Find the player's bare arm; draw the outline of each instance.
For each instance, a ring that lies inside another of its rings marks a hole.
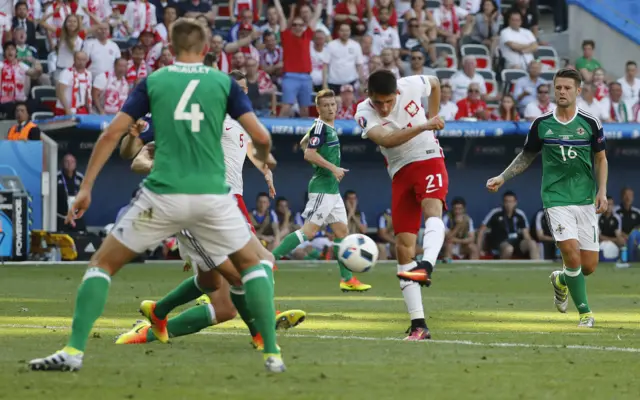
[[[596,212],[599,214],[605,212],[608,207],[607,195],[608,165],[608,161],[606,155],[606,151],[603,150],[594,154],[594,164],[598,189],[596,196]]]
[[[247,142],[247,156],[256,168],[260,169],[266,177],[267,173],[274,169],[277,165],[277,162],[272,154],[269,154],[266,162],[267,163],[263,163],[255,157],[254,150],[255,152],[252,142]],[[264,164],[269,168],[266,169],[262,168]]]
[[[440,83],[439,79],[435,76],[427,76],[427,79],[431,87],[431,91],[428,100],[428,116],[437,116],[439,112],[441,91],[440,90]]]
[[[318,153],[317,149],[307,148],[304,153],[304,159],[308,162],[317,166],[328,170],[332,172],[338,181],[341,181],[345,174],[349,170],[338,167],[326,160],[323,156]]]
[[[387,148],[391,148],[399,146],[407,142],[423,132],[429,130],[439,130],[444,128],[444,121],[441,117],[437,116],[432,118],[425,124],[392,131],[388,131],[381,126],[376,126],[370,129],[367,133],[367,137],[369,138],[378,145]]]
[[[308,132],[301,140],[299,143],[300,146],[303,151],[304,151],[307,149],[310,136],[310,135]]]
[[[131,165],[131,170],[136,173],[142,174],[146,174],[150,173],[153,166],[154,154],[155,146],[155,142],[151,142],[146,144],[134,159]]]
[[[253,154],[258,161],[262,163],[267,163],[269,158],[272,144],[271,137],[269,133],[259,121],[254,113],[248,112],[239,117],[237,120],[249,135],[252,141],[254,149]]]
[[[488,179],[486,186],[489,191],[495,192],[508,180],[520,174],[526,170],[536,158],[537,153],[530,152],[522,150],[515,158],[512,162],[499,176]]]
[[[143,141],[138,137],[144,128],[144,124],[145,124],[143,120],[138,120],[133,124],[129,127],[128,134],[122,140],[120,147],[120,156],[125,159],[133,159],[140,151],[144,145]]]

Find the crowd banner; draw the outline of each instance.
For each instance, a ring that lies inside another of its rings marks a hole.
[[[438,137],[498,137],[510,135],[527,135],[531,122],[485,121],[472,122],[468,121],[448,121],[445,125],[445,129],[437,132]],[[73,125],[77,129],[95,131],[103,130],[110,122],[113,116],[95,115],[79,115],[71,117],[58,117],[37,122],[45,131]],[[294,118],[260,118],[263,125],[274,135],[304,135],[313,124],[314,119]],[[624,123],[603,124],[605,136],[610,139],[633,139],[640,138],[640,123]],[[354,120],[336,120],[335,125],[336,129],[340,135],[360,135],[363,131]]]

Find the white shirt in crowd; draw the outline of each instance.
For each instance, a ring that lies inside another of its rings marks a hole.
[[[464,9],[467,13],[468,14],[475,14],[481,11],[483,0],[460,0],[460,8]]]
[[[442,6],[433,10],[433,14],[434,22],[437,27],[441,28],[445,25],[447,25],[450,31],[453,31],[453,13],[449,10]],[[459,25],[469,13],[464,9],[458,6],[455,6],[455,15]]]
[[[360,103],[357,108],[355,119],[362,129],[362,138],[367,138],[367,133],[374,127],[379,126],[387,130],[401,129],[409,125],[416,126],[427,123],[426,113],[421,104],[421,98],[430,96],[431,88],[428,76],[416,76],[402,78],[397,81],[398,94],[396,104],[388,117],[381,118],[368,100]],[[404,166],[413,162],[436,158],[442,158],[443,154],[433,131],[425,131],[403,144],[393,148],[380,147],[381,151],[387,162],[388,173],[392,177]]]
[[[96,16],[98,20],[103,21],[107,20],[113,13],[113,9],[110,0],[80,0],[79,2],[80,8],[87,8],[91,13],[91,7],[95,7],[94,15]],[[83,22],[86,26],[94,25],[90,18],[85,12]]]
[[[0,13],[3,13],[11,19],[13,15],[14,9],[14,5],[12,0],[0,0]]]
[[[541,85],[548,82],[538,77],[535,82],[531,80],[529,75],[518,78],[515,83],[513,95],[517,102],[520,112],[524,111],[525,107],[532,101],[536,100],[537,92],[537,88]],[[529,93],[519,100],[518,100],[521,95],[526,92]]]
[[[226,170],[226,181],[230,188],[230,193],[243,195],[243,178],[242,173],[243,167],[247,153],[247,145],[250,140],[249,136],[240,125],[239,123],[226,115],[224,122],[224,129],[221,141],[224,155],[224,159]]]
[[[11,16],[6,14],[2,12],[0,12],[0,42],[4,43],[6,34],[11,31]],[[0,56],[3,54],[3,50],[4,49],[0,48]]]
[[[138,38],[141,32],[148,26],[152,29],[157,25],[156,12],[155,6],[153,4],[137,1],[129,1],[126,6],[125,12],[123,18],[132,30],[131,37],[134,38]],[[149,7],[149,11],[147,14],[147,3]],[[149,15],[150,21],[146,20]]]
[[[500,49],[506,61],[506,68],[514,68],[526,69],[527,65],[534,59],[533,53],[520,53],[513,50],[506,44],[510,42],[515,44],[524,45],[531,44],[537,41],[534,35],[530,30],[523,28],[517,30],[507,27],[500,32]]]
[[[311,75],[313,86],[321,86],[323,83],[323,71],[324,65],[329,62],[329,54],[326,45],[320,53],[314,47],[314,43],[311,41],[310,50],[312,69]]]
[[[456,103],[452,101],[443,104],[441,104],[439,114],[445,121],[454,121],[456,115],[458,111],[458,107]]]
[[[539,103],[537,99],[528,104],[525,108],[524,115],[525,119],[534,119],[548,112],[556,109],[556,103],[550,102],[546,107],[542,107]]]
[[[74,54],[75,52],[83,49],[84,40],[79,36],[77,36],[74,43],[74,49],[69,49],[66,41],[60,40],[59,43],[57,57],[57,68],[61,68],[64,69],[72,67],[74,62]]]
[[[608,118],[614,122],[618,122],[622,123],[629,122],[633,122],[635,117],[633,114],[633,104],[625,101],[621,98],[620,102],[615,103],[611,101],[610,97],[605,97],[600,102],[602,107]]]
[[[339,39],[334,39],[326,47],[328,54],[328,83],[338,85],[350,83],[359,79],[357,65],[362,65],[364,62],[361,46],[355,41],[349,38],[345,44]]]
[[[65,101],[74,114],[77,109],[88,105],[91,100],[86,97],[91,95],[92,83],[92,76],[90,71],[86,68],[84,73],[78,73],[72,68],[66,68],[59,75],[58,82],[66,86],[65,93]],[[58,99],[56,102],[56,108],[60,109],[64,109],[62,102]],[[74,88],[77,88],[75,102],[73,100],[73,96]]]
[[[129,94],[130,87],[125,75],[121,79],[117,79],[116,75],[111,70],[97,75],[93,83],[93,88],[100,91],[100,100],[106,114],[116,114],[121,108]]]
[[[616,81],[621,84],[623,93],[622,99],[625,103],[634,105],[639,102],[640,84],[640,79],[635,77],[633,85],[629,85],[625,77],[620,78]]]
[[[476,83],[480,86],[480,90],[483,95],[487,95],[485,80],[482,75],[481,75],[476,72],[472,78],[470,78],[461,70],[459,70],[450,77],[449,82],[452,87],[453,93],[453,101],[456,102],[462,99],[467,97],[468,86],[472,83]]]
[[[372,54],[379,56],[384,48],[398,49],[401,47],[399,35],[397,29],[389,25],[386,29],[383,29],[377,19],[378,18],[373,17],[369,24],[368,34],[373,37]]]
[[[602,122],[608,120],[609,118],[608,114],[605,111],[601,102],[594,98],[590,104],[585,101],[581,96],[577,101],[578,107],[588,113],[597,118]]]
[[[100,40],[93,38],[95,39],[89,39],[85,42],[83,50],[87,53],[90,61],[88,68],[95,77],[105,72],[113,70],[113,67],[115,60],[121,57],[121,52],[119,46],[113,41],[108,38],[104,44],[99,41]]]

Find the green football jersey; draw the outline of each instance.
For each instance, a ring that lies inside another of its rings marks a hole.
[[[191,64],[177,63],[158,70],[137,85],[123,106],[121,111],[137,119],[151,112],[155,133],[155,149],[153,169],[144,182],[145,187],[158,194],[226,194],[229,190],[225,178],[224,154],[221,143],[221,137],[223,133],[223,123],[226,113],[235,119],[252,110],[249,100],[238,84],[225,74],[202,64]]]
[[[340,149],[340,144],[337,132],[335,128],[325,123],[318,118],[308,132],[309,136],[308,148],[317,150],[318,154],[335,166],[340,167],[341,154]],[[313,165],[314,173],[308,185],[308,193],[315,193],[339,194],[339,182],[335,177],[332,172],[327,169]]]
[[[585,111],[578,109],[575,117],[565,124],[557,120],[554,112],[546,113],[534,120],[527,137],[524,147],[524,151],[537,153],[542,151],[542,166],[543,172],[541,190],[541,195],[544,208],[559,206],[595,204],[596,183],[592,169],[594,154],[605,150],[606,146],[602,125],[598,119]]]

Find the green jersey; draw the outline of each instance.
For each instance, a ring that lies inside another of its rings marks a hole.
[[[575,66],[577,70],[585,69],[592,73],[596,68],[601,68],[601,64],[597,60],[593,59],[587,59],[583,57],[580,57],[576,62]]]
[[[335,166],[340,167],[341,154],[340,149],[340,143],[335,128],[327,124],[318,118],[308,132],[309,136],[308,148],[317,150],[318,154]],[[339,194],[339,182],[330,170],[314,165],[314,173],[308,185],[308,193],[314,193]]]
[[[144,182],[145,187],[158,194],[226,194],[229,190],[225,178],[224,154],[221,143],[223,131],[223,123],[226,113],[235,119],[252,110],[249,100],[238,84],[225,74],[201,64],[177,63],[158,70],[137,85],[123,106],[121,111],[129,115],[136,120],[150,112],[155,132],[155,149],[153,169]]]
[[[554,112],[546,113],[534,120],[527,137],[523,151],[537,153],[542,151],[542,165],[543,171],[541,191],[541,195],[544,208],[559,206],[595,204],[596,183],[592,172],[593,154],[605,150],[605,140],[602,126],[599,119],[578,108],[575,116],[571,121],[564,123],[557,120]]]

